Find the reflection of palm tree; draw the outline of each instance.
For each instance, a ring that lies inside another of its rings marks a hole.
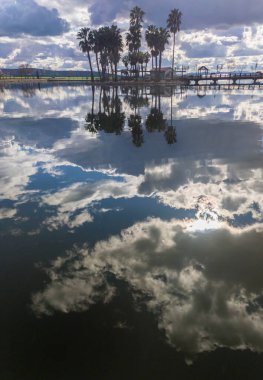
[[[170,124],[165,131],[164,136],[168,144],[172,144],[176,142],[177,141],[176,134],[176,129],[177,128],[173,127],[173,102],[172,104],[173,96],[173,87],[171,87],[171,94],[170,111]]]
[[[120,134],[122,131],[124,126],[125,116],[124,112],[121,112],[121,101],[117,93],[117,87],[112,92],[112,96],[106,94],[105,88],[103,88],[103,94],[102,98],[103,108],[103,112],[99,111],[98,113],[94,115],[93,110],[93,105],[92,108],[92,112],[87,114],[85,119],[86,123],[85,128],[91,132],[103,131],[107,133],[111,133]],[[101,111],[101,104],[99,108]]]
[[[141,116],[137,115],[130,115],[130,116],[128,120],[128,124],[131,129],[133,140],[134,145],[138,147],[139,147],[143,144],[144,140],[143,135],[141,120]]]
[[[171,126],[168,126],[164,134],[166,140],[168,144],[173,144],[177,141],[176,136],[176,131],[175,127]]]
[[[132,110],[135,110],[135,114],[137,110],[139,108],[145,107],[149,107],[149,102],[148,98],[139,94],[139,88],[138,90],[137,86],[131,94],[127,93],[124,98],[124,101],[129,105]]]
[[[95,89],[93,85],[92,86],[92,102],[91,113],[88,113],[85,119],[86,123],[85,125],[85,129],[89,130],[90,132],[95,133],[97,131],[95,123],[94,109],[94,105]]]
[[[125,119],[125,114],[120,112],[116,112],[116,113],[111,112],[110,114],[102,113],[98,113],[97,117],[98,129],[98,130],[102,130],[107,133],[111,133],[120,134],[123,130],[124,123]]]
[[[161,111],[156,108],[152,108],[149,115],[147,116],[146,123],[146,127],[148,131],[149,132],[153,132],[157,130],[160,131],[165,129],[166,127],[166,119],[164,119],[163,114]]]
[[[22,84],[21,87],[24,96],[30,98],[28,97],[32,97],[35,96],[36,92],[36,88],[34,86],[27,84]]]

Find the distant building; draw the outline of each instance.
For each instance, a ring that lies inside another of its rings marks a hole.
[[[172,79],[172,68],[170,67],[162,67],[161,70],[157,69],[154,69],[150,70],[150,78],[153,80],[167,80]],[[175,70],[174,73],[175,75]]]
[[[208,75],[209,70],[206,66],[202,66],[198,68],[198,74],[201,75]]]

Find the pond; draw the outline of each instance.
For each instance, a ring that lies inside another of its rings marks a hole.
[[[183,88],[155,87],[95,87],[74,84],[52,85],[10,86],[0,90],[0,245],[0,296],[1,302],[0,379],[7,380],[157,379],[259,379],[263,376],[263,127],[263,92],[259,87]]]

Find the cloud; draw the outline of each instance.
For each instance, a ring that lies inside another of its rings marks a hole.
[[[0,36],[13,36],[13,37],[22,35],[41,36],[51,36],[60,35],[69,30],[69,25],[66,21],[59,17],[58,11],[55,9],[50,10],[42,6],[40,6],[33,0],[18,0],[11,3],[5,3],[0,12]]]
[[[4,208],[0,208],[0,220],[3,219],[9,219],[13,218],[16,214],[17,210],[16,209]]]
[[[129,24],[129,11],[136,3],[146,11],[144,28],[151,23],[165,26],[168,12],[175,7],[173,0],[166,0],[160,8],[158,3],[153,3],[148,0],[135,2],[129,0],[120,2],[116,0],[107,1],[103,0],[94,1],[74,0],[67,2],[55,0],[51,3],[46,0],[19,0],[10,4],[8,0],[2,0],[3,4],[0,13],[0,40],[4,41],[2,36],[9,36],[9,41],[12,45],[12,51],[4,45],[0,63],[1,67],[14,67],[25,62],[35,66],[50,67],[57,69],[63,68],[74,69],[87,69],[87,60],[80,54],[76,38],[76,30],[84,26],[95,27],[113,22],[118,24],[125,33]],[[262,38],[263,4],[262,0],[251,0],[249,8],[244,0],[234,0],[230,7],[227,0],[217,0],[211,1],[205,0],[193,1],[178,0],[176,5],[183,13],[181,32],[176,36],[176,63],[191,65],[191,69],[203,59],[202,64],[209,65],[216,67],[218,59],[234,57],[237,64],[251,66],[251,60],[262,61]],[[164,64],[171,65],[172,50],[171,43],[164,53]],[[70,30],[61,41],[60,35]],[[91,58],[95,65],[95,57]],[[30,36],[35,36],[34,42]],[[17,40],[20,35],[23,39]]]
[[[129,130],[118,136],[101,133],[95,136],[90,134],[83,128],[89,96],[86,89],[80,86],[45,89],[26,97],[19,91],[15,93],[9,89],[3,92],[1,109],[5,114],[0,123],[1,151],[1,198],[5,199],[30,201],[30,183],[37,194],[39,202],[52,210],[52,214],[48,214],[42,225],[52,230],[65,227],[72,231],[84,224],[93,221],[92,208],[96,202],[101,203],[113,197],[119,205],[121,199],[144,198],[151,198],[153,202],[170,207],[170,211],[183,210],[211,216],[211,209],[216,218],[234,224],[243,217],[242,225],[262,221],[263,200],[261,179],[262,173],[261,157],[262,153],[262,106],[260,90],[253,92],[254,96],[250,96],[247,90],[240,99],[240,91],[236,90],[232,94],[221,92],[215,96],[212,89],[205,98],[200,98],[192,91],[179,97],[175,96],[173,100],[178,140],[174,150],[168,149],[163,137],[158,134],[145,132],[146,142],[138,151],[132,144]],[[51,180],[48,194],[38,186],[38,175],[66,175],[71,173],[67,180]],[[170,98],[162,98],[162,108],[166,117],[170,115]],[[144,121],[149,110],[142,108],[141,113]],[[43,113],[54,116],[43,119]],[[127,117],[131,111],[126,104]],[[158,150],[152,150],[158,143]],[[17,112],[22,113],[18,119]],[[218,103],[223,105],[218,108]]]
[[[119,2],[116,0],[112,0],[111,2],[100,0],[102,1],[96,1],[91,3],[89,10],[91,14],[91,20],[95,25],[99,25],[108,22],[108,23],[113,21],[120,13],[124,13],[128,18],[129,16],[129,11],[131,8],[131,2],[129,1],[122,1],[121,7]]]
[[[154,22],[160,25],[164,25],[171,9],[177,8],[181,10],[183,14],[182,21],[182,29],[203,29],[209,27],[230,26],[243,24],[248,26],[252,23],[259,23],[263,21],[263,2],[260,0],[251,0],[247,8],[247,0],[233,0],[230,7],[228,0],[213,0],[215,1],[202,0],[196,1],[192,0],[188,1],[182,0],[178,0],[175,5],[173,0],[166,0],[160,8],[160,3],[147,0],[140,0],[135,3],[142,8],[146,13],[145,18],[150,22]],[[110,3],[105,0],[101,0],[91,3],[89,9],[91,13],[91,19],[94,24],[100,24],[106,22],[111,22],[120,15],[125,15],[129,18],[129,11],[134,4],[129,1],[123,1],[121,5],[119,1],[113,0]]]
[[[168,342],[179,350],[191,353],[210,351],[218,347],[226,347],[234,349],[248,349],[263,352],[263,307],[260,297],[263,284],[261,272],[262,262],[261,248],[263,243],[262,226],[242,230],[230,228],[223,223],[216,228],[193,232],[191,228],[192,221],[179,222],[175,220],[165,222],[158,219],[151,219],[142,223],[138,223],[105,241],[99,241],[91,251],[85,246],[71,250],[65,257],[59,257],[45,270],[49,277],[49,282],[43,290],[32,296],[32,308],[38,316],[60,312],[81,311],[89,309],[96,302],[109,302],[116,293],[114,281],[109,281],[108,274],[126,282],[136,301],[145,303],[150,311],[156,315],[160,328],[165,332]]]
[[[13,43],[0,43],[0,58],[7,58],[11,53],[14,49],[15,48],[15,44]]]

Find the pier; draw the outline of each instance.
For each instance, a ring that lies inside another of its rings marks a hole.
[[[233,84],[235,85],[245,80],[245,81],[250,80],[252,85],[253,84],[262,84],[258,81],[262,79],[263,79],[263,74],[262,72],[250,73],[233,73],[229,72],[231,73],[210,73],[191,75],[185,75],[184,78],[188,83],[190,86],[192,81],[194,85],[199,85],[199,82],[204,81],[209,82],[209,84],[214,85],[220,84],[220,82],[224,82],[228,81],[230,83],[228,84]]]

